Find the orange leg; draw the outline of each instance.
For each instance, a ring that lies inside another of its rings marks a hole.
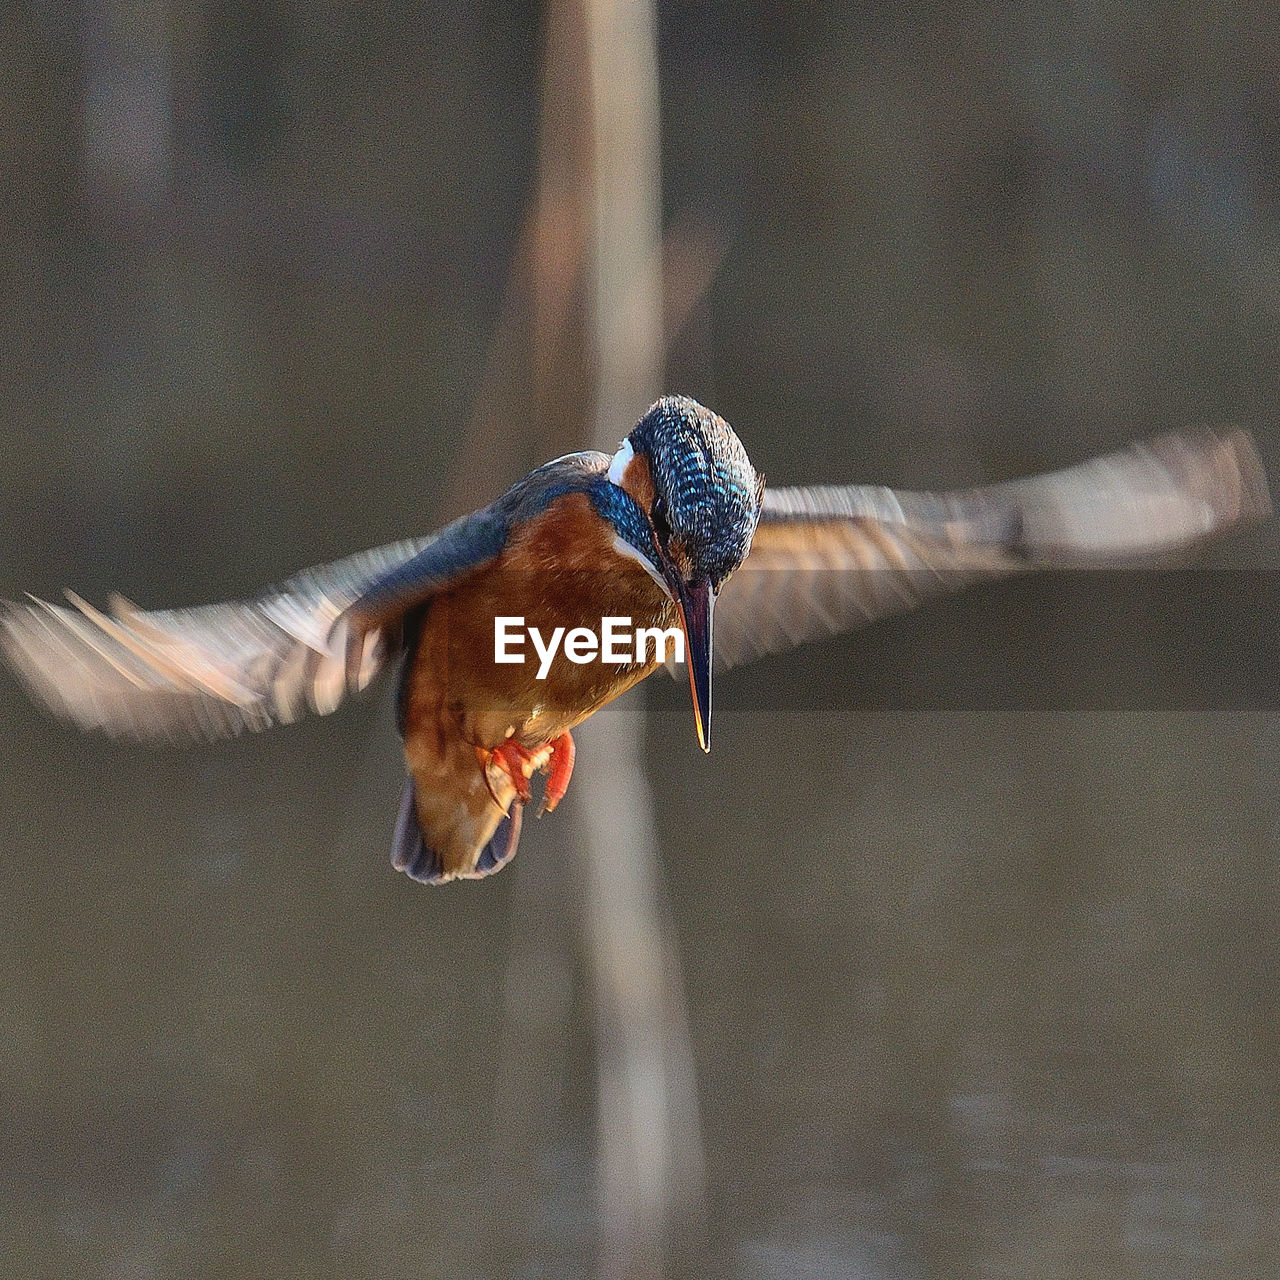
[[[512,739],[508,739],[491,751],[477,746],[476,752],[486,784],[494,801],[501,809],[505,810],[495,791],[490,771],[490,765],[496,765],[510,780],[520,803],[528,803],[531,799],[529,779],[535,767],[534,754],[523,748]]]
[[[570,734],[566,732],[547,744],[532,750],[523,747],[510,738],[492,750],[476,746],[476,754],[491,796],[500,808],[505,809],[494,788],[490,767],[497,766],[510,780],[520,803],[525,804],[531,800],[529,780],[534,772],[547,771],[549,776],[539,814],[552,811],[565,795],[572,773],[576,749]]]
[[[549,774],[539,815],[553,811],[566,794],[573,770],[576,750],[571,734],[566,731],[550,743],[551,754],[549,764]]]

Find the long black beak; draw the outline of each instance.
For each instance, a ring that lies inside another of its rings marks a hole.
[[[711,726],[712,628],[715,597],[709,580],[685,584],[673,575],[672,586],[681,612],[686,641],[686,661],[688,669],[698,738],[704,752],[709,752]]]

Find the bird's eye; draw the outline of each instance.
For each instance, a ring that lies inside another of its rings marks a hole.
[[[665,548],[670,538],[670,528],[667,516],[667,506],[664,498],[659,496],[655,500],[651,509],[651,521],[660,544]]]

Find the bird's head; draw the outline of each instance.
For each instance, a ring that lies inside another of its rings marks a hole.
[[[686,638],[686,653],[700,744],[709,751],[711,698],[712,620],[715,598],[725,582],[747,557],[759,517],[763,486],[735,432],[723,418],[686,396],[667,396],[655,403],[630,433],[610,462],[609,481],[629,495],[649,523],[640,536],[623,537],[638,551],[678,604]]]

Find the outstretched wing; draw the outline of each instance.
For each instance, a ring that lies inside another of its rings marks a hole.
[[[117,596],[103,613],[70,592],[67,605],[4,602],[0,608],[0,650],[36,699],[81,728],[159,742],[211,740],[294,720],[306,712],[331,713],[350,690],[363,688],[400,650],[399,614],[383,606],[374,618],[359,617],[358,602],[367,597],[383,600],[385,584],[392,584],[397,597],[422,601],[499,553],[504,537],[505,523],[487,511],[463,518],[431,537],[397,543],[303,571],[252,599],[185,609],[145,612]]]
[[[715,653],[728,666],[860,626],[880,616],[910,608],[929,596],[1030,567],[1106,567],[1194,544],[1270,511],[1264,471],[1249,434],[1238,429],[1169,434],[1058,472],[971,490],[940,494],[897,492],[872,485],[766,490],[760,522],[748,560],[724,588],[716,610]]]

